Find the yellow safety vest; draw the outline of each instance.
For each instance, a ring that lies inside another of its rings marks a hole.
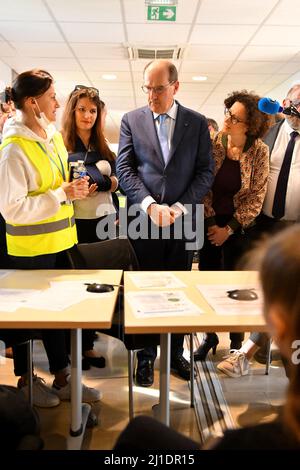
[[[54,216],[32,224],[13,224],[6,220],[6,234],[8,254],[15,256],[30,257],[46,254],[51,254],[59,252],[72,247],[77,241],[77,235],[74,214],[73,205],[61,204],[60,208]],[[50,189],[57,189],[64,182],[63,174],[67,180],[68,176],[67,152],[64,145],[61,134],[57,132],[54,136],[53,140],[56,152],[49,153],[44,145],[20,136],[16,136],[5,138],[0,149],[11,143],[17,144],[23,151],[39,174],[39,187],[36,191],[32,191],[27,194],[30,197],[45,193]]]

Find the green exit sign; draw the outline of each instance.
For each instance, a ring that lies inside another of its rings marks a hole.
[[[148,12],[147,19],[151,21],[176,21],[176,6],[148,6]]]

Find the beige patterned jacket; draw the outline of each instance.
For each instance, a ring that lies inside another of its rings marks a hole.
[[[260,139],[256,139],[250,146],[246,144],[240,159],[241,183],[241,188],[234,196],[233,200],[235,211],[233,217],[228,224],[234,231],[240,227],[245,228],[252,225],[255,219],[261,211],[267,189],[267,185],[269,170],[269,147]],[[213,142],[213,153],[215,164],[215,176],[221,167],[226,156],[227,142],[227,136],[220,131],[216,136]],[[215,219],[214,221],[215,212],[212,206],[212,191],[210,191],[204,199],[204,212],[207,225],[215,225]]]

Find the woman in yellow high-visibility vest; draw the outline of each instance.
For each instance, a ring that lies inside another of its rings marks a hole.
[[[7,122],[3,134],[0,158],[0,210],[6,222],[7,247],[12,267],[18,269],[51,269],[56,267],[57,256],[77,243],[77,239],[72,200],[85,198],[89,194],[88,177],[68,182],[67,152],[60,134],[53,125],[56,119],[56,111],[59,106],[56,96],[52,76],[46,71],[35,69],[19,74],[10,90],[12,100],[20,112],[20,116],[13,118]],[[50,407],[58,404],[60,399],[70,399],[70,389],[67,354],[65,344],[64,332],[59,330],[43,330],[42,335],[49,361],[50,370],[55,376],[52,390],[48,389],[37,376],[34,381],[34,403],[38,406]],[[26,347],[20,346],[14,349],[15,374],[21,377],[17,385],[25,391],[27,387],[27,360]],[[83,401],[94,401],[100,398],[99,391],[83,386]]]

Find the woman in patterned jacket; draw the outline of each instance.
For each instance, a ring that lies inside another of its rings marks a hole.
[[[233,92],[224,100],[225,108],[225,116],[222,130],[215,137],[213,143],[213,152],[215,163],[215,178],[211,190],[204,199],[205,229],[204,245],[199,254],[199,270],[234,270],[237,262],[249,246],[251,228],[255,223],[255,219],[260,213],[266,192],[269,167],[269,151],[267,146],[261,139],[268,129],[270,124],[269,116],[259,111],[257,105],[260,97],[250,92],[243,90],[239,92]],[[195,360],[205,360],[207,354],[210,349],[215,353],[218,342],[218,336],[214,333],[209,333],[204,335],[203,341],[194,355]],[[230,333],[231,344],[229,349],[239,349],[243,338],[243,333]]]

